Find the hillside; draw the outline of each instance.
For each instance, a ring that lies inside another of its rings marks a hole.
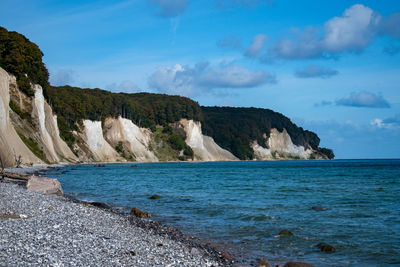
[[[0,141],[7,146],[7,151],[13,151],[13,157],[2,155],[9,162],[16,162],[19,154],[30,160],[28,163],[40,162],[81,161],[150,161],[201,160],[234,160],[311,159],[330,159],[334,157],[332,150],[318,147],[320,140],[316,134],[295,125],[285,116],[272,110],[256,108],[200,107],[198,103],[185,97],[146,93],[127,94],[123,93],[114,93],[99,89],[85,89],[68,86],[55,87],[49,85],[47,68],[42,61],[43,54],[37,46],[22,35],[0,27],[0,60],[1,104],[0,108],[3,127],[0,133]],[[15,141],[6,144],[10,138]]]

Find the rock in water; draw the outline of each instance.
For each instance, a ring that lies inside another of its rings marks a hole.
[[[267,260],[263,259],[258,263],[257,267],[271,267],[271,266]]]
[[[312,209],[318,211],[325,211],[329,209],[327,207],[317,206],[313,206]]]
[[[337,250],[334,247],[328,244],[324,243],[320,243],[316,246],[323,252],[334,252]]]
[[[151,195],[153,196],[149,197],[149,199],[153,199],[153,200],[157,199],[161,199],[162,197],[160,195],[154,194],[156,195]]]
[[[135,207],[130,211],[130,214],[136,217],[141,218],[150,218],[151,216],[152,215],[139,209]]]
[[[284,267],[315,267],[312,264],[300,262],[289,262],[285,264]]]
[[[283,229],[283,230],[279,232],[279,235],[284,235],[291,236],[294,234],[287,229]]]
[[[49,178],[33,176],[28,180],[27,187],[26,185],[27,189],[33,191],[38,192],[44,194],[53,194],[62,195],[63,193],[61,186],[58,180],[53,178]]]
[[[90,202],[90,204],[96,207],[97,207],[105,209],[111,209],[111,207],[105,203],[99,202]]]

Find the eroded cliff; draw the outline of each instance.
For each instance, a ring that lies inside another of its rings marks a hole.
[[[201,123],[192,120],[182,119],[176,125],[176,127],[181,128],[185,132],[186,138],[185,142],[191,147],[194,153],[194,160],[207,161],[221,161],[238,160],[233,154],[217,145],[211,137],[203,135],[202,132]]]
[[[270,130],[270,135],[268,138],[265,133],[264,137],[267,141],[262,146],[256,141],[252,142],[252,147],[254,151],[255,158],[259,160],[285,159],[308,159],[312,156],[316,158],[319,154],[310,147],[305,148],[304,146],[300,146],[293,144],[291,138],[285,129],[281,132],[274,128]]]
[[[17,159],[21,159],[23,163],[28,163],[26,164],[34,163],[39,164],[43,162],[32,153],[28,147],[23,143],[21,139],[18,135],[11,122],[10,117],[10,110],[9,106],[10,98],[9,89],[11,83],[15,84],[15,78],[7,73],[7,72],[0,67],[0,148],[1,146],[0,153],[1,160],[4,165],[4,167],[9,166],[15,166]]]

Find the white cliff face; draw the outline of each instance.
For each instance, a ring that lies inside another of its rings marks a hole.
[[[76,162],[79,160],[78,159],[65,142],[61,139],[57,121],[57,116],[53,115],[51,107],[46,103],[45,104],[45,114],[46,118],[45,122],[46,129],[52,139],[55,152],[62,158],[72,162]]]
[[[83,134],[83,139],[86,143],[95,161],[115,161],[120,160],[118,153],[113,149],[109,143],[107,143],[103,136],[103,132],[101,124],[101,121],[83,120],[84,129]]]
[[[59,162],[60,159],[55,151],[54,146],[53,140],[50,135],[46,128],[45,102],[42,89],[40,85],[35,85],[33,89],[35,93],[34,96],[33,108],[31,116],[36,121],[40,136],[44,145],[44,150],[47,159],[51,162]],[[47,119],[53,120],[53,118],[49,118]]]
[[[184,130],[186,134],[186,138],[185,142],[191,147],[194,153],[195,160],[210,161],[219,161],[238,160],[235,156],[228,151],[218,146],[212,138],[208,136],[203,136],[201,128],[201,122],[194,122],[193,120],[181,119],[179,123]]]
[[[29,163],[39,164],[43,162],[36,157],[22,141],[18,135],[10,121],[9,112],[9,104],[10,98],[9,91],[10,83],[15,83],[15,79],[11,76],[4,70],[0,67],[0,149],[0,156],[5,166],[15,166],[15,160],[14,156],[18,157],[21,156],[23,164],[31,164]]]
[[[107,141],[114,146],[117,146],[119,142],[123,143],[125,148],[129,150],[128,152],[134,155],[136,161],[151,162],[157,162],[158,158],[154,154],[153,152],[149,150],[149,146],[151,138],[151,131],[144,128],[140,128],[131,121],[131,120],[120,117],[117,119],[107,118],[104,124],[105,131],[104,135]]]
[[[254,151],[254,155],[256,159],[265,160],[272,160],[273,158],[272,153],[271,155],[271,150],[263,147],[261,146],[255,141],[254,143],[253,141],[252,147]]]
[[[252,145],[256,158],[262,160],[268,160],[273,159],[273,154],[274,156],[276,151],[280,156],[284,158],[297,157],[303,159],[308,159],[313,151],[310,149],[306,149],[302,146],[298,146],[293,143],[289,135],[285,129],[281,132],[274,128],[270,131],[270,136],[267,141],[269,149],[265,148],[256,143],[255,141]]]

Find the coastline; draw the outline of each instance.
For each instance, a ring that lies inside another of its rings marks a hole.
[[[66,232],[70,231],[74,226],[75,222],[74,218],[80,214],[96,210],[95,215],[89,219],[94,228],[99,227],[96,222],[106,218],[112,222],[107,225],[116,225],[112,227],[100,227],[99,231],[105,233],[114,231],[119,226],[130,230],[132,239],[136,240],[138,232],[149,238],[144,241],[144,253],[153,253],[152,248],[147,245],[151,243],[157,243],[156,246],[165,248],[164,252],[157,252],[152,256],[148,256],[141,259],[136,251],[130,250],[128,254],[137,258],[132,264],[125,256],[109,255],[92,266],[99,266],[106,260],[112,260],[115,256],[118,262],[112,262],[112,266],[161,266],[176,266],[233,266],[237,267],[264,266],[259,264],[267,262],[262,258],[256,257],[246,257],[246,253],[240,252],[228,246],[219,244],[204,238],[197,238],[188,232],[184,233],[175,227],[156,220],[139,218],[130,215],[125,211],[111,207],[107,203],[97,202],[90,202],[78,199],[72,194],[64,194],[60,196],[43,194],[27,190],[21,183],[0,183],[0,198],[4,202],[3,185],[8,184],[14,187],[18,200],[23,199],[27,212],[23,211],[19,214],[22,220],[30,219],[37,215],[40,220],[46,220],[47,214],[43,213],[43,209],[39,208],[40,212],[32,216],[28,213],[32,208],[26,202],[40,199],[46,204],[50,202],[49,207],[57,206],[54,202],[61,202],[61,206],[71,210],[63,216],[71,216]],[[28,175],[41,176],[45,178],[50,178],[47,173],[54,170],[62,172],[62,168],[84,165],[99,165],[103,162],[67,163],[37,165],[20,168],[9,168],[4,170]],[[314,266],[310,264],[300,262],[289,262],[283,267]],[[11,213],[0,205],[0,215],[7,214],[16,214],[16,209],[11,209]],[[104,162],[104,164],[142,164],[142,162]],[[6,248],[1,246],[1,250],[16,250],[13,254],[18,255],[18,249],[10,245]],[[24,234],[24,229],[12,233],[19,240]],[[60,232],[46,239],[59,239],[64,231]],[[35,231],[46,234],[46,226],[42,227],[39,226]],[[180,262],[162,257],[166,254],[173,255],[172,259],[181,258]],[[37,256],[44,257],[43,252],[37,252]],[[91,249],[103,250],[96,245]],[[40,262],[56,266],[59,266],[50,262]],[[126,240],[120,241],[125,243],[129,241],[129,234]],[[70,264],[66,262],[61,262],[61,266]],[[120,239],[114,240],[118,245]],[[0,233],[5,229],[3,224]],[[81,262],[82,265],[87,265],[87,262]],[[73,266],[81,264],[74,262]],[[79,233],[80,237],[85,233]],[[10,219],[9,221],[20,221]],[[34,227],[38,227],[37,222]]]
[[[100,208],[85,202],[72,199],[65,196],[45,195],[27,190],[18,184],[1,182],[0,187],[0,195],[2,202],[0,214],[2,223],[0,227],[2,235],[0,261],[9,266],[31,264],[44,265],[42,264],[58,265],[127,266],[125,265],[144,266],[160,265],[165,266],[225,266],[231,263],[223,256],[227,255],[184,235],[175,228],[165,226],[153,221],[134,217],[114,212],[110,209]],[[19,171],[26,173],[44,170],[36,167]]]

